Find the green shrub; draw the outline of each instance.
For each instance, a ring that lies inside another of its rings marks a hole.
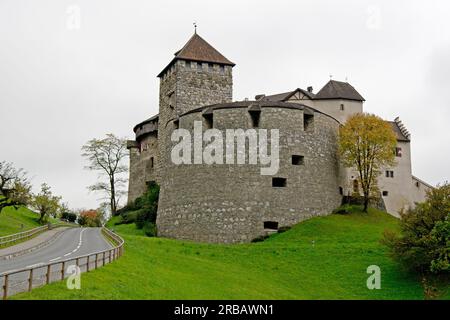
[[[450,184],[447,183],[428,192],[426,202],[417,204],[415,208],[401,213],[401,219],[400,223],[401,231],[400,235],[390,232],[386,232],[384,236],[383,243],[389,247],[394,258],[400,261],[406,268],[420,273],[424,275],[428,273],[441,274],[449,274],[450,270],[449,255],[450,257]]]
[[[150,237],[154,237],[157,235],[157,231],[156,224],[148,221],[144,223],[143,228],[142,228],[145,234]]]
[[[120,223],[115,223],[118,224],[128,224],[135,223],[137,218],[138,212],[139,211],[130,211],[132,212],[127,212],[122,214],[122,218],[120,221]]]
[[[346,214],[350,214],[352,211],[353,206],[349,204],[345,204],[339,207],[334,210],[333,210],[332,214],[342,214],[340,215]]]

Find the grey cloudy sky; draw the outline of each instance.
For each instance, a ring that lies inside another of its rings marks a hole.
[[[363,0],[345,1],[264,1],[260,0],[192,1],[85,0],[81,1],[47,0],[0,0],[0,160],[8,160],[28,171],[35,186],[45,181],[73,207],[97,207],[99,195],[88,193],[86,187],[96,181],[96,174],[83,170],[84,163],[79,150],[87,140],[111,132],[124,137],[133,138],[132,126],[158,112],[158,80],[156,76],[193,33],[192,22],[197,21],[199,34],[236,64],[234,71],[234,100],[240,100],[261,93],[270,94],[312,85],[317,92],[328,80],[330,74],[337,80],[348,80],[366,99],[365,110],[391,120],[399,115],[412,135],[413,174],[433,184],[450,179],[449,121],[450,115],[450,1],[367,1]],[[79,29],[76,20],[77,10],[80,14]]]

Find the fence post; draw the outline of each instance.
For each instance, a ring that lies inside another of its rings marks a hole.
[[[33,269],[30,269],[29,282],[28,291],[32,291],[33,281]]]
[[[98,267],[98,253],[96,253],[95,258],[95,269],[99,268]]]
[[[62,264],[61,276],[61,280],[64,280],[65,272],[65,261],[63,261]]]
[[[48,285],[50,282],[50,276],[51,272],[50,274],[51,269],[51,265],[49,264],[47,267],[46,282]]]
[[[106,255],[105,254],[105,250],[103,253],[103,267],[105,264],[105,259]]]
[[[7,299],[8,291],[8,285],[9,287],[8,280],[9,276],[7,273],[4,277],[4,287],[3,296],[3,300],[6,300]]]
[[[90,256],[88,256],[87,259],[87,272],[91,271],[90,270]]]

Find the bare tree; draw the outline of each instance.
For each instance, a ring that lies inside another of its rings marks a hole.
[[[22,205],[27,205],[31,198],[31,187],[26,177],[26,173],[21,169],[15,169],[11,163],[4,161],[0,161],[0,212],[6,207],[12,206],[17,208],[17,206]]]
[[[88,188],[92,191],[99,191],[104,193],[108,196],[111,213],[115,215],[120,195],[124,194],[126,192],[122,189],[127,181],[123,174],[127,172],[128,168],[124,161],[128,156],[128,153],[126,147],[126,139],[119,138],[112,134],[107,134],[105,139],[93,139],[87,142],[82,148],[82,156],[86,158],[89,161],[89,165],[85,167],[90,170],[99,171],[101,178],[106,177],[105,181],[100,181]]]

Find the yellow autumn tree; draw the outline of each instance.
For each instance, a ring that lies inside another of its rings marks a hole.
[[[395,133],[389,123],[375,115],[366,113],[359,113],[350,117],[344,125],[339,129],[339,150],[342,162],[347,168],[355,168],[359,174],[359,180],[363,194],[364,200],[364,212],[367,212],[370,196],[373,190],[377,190],[377,179],[380,173],[380,169],[385,166],[390,166],[394,164],[395,154],[394,152],[397,142]]]

